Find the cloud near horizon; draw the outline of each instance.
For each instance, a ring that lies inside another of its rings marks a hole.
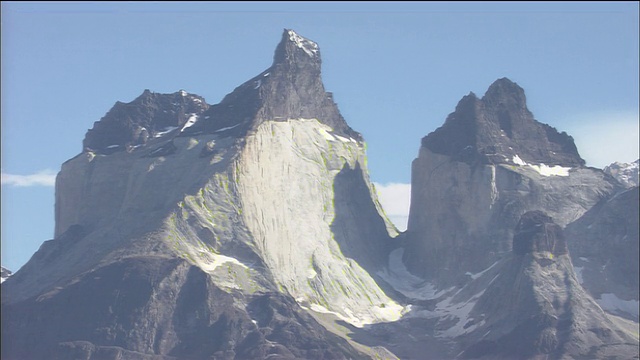
[[[56,172],[50,169],[46,169],[33,174],[25,175],[10,174],[3,172],[1,174],[1,184],[4,186],[26,187],[37,186],[43,186],[50,187],[55,186]]]
[[[601,169],[615,161],[629,163],[639,159],[640,123],[638,112],[603,112],[572,117],[567,121],[566,132],[573,137],[579,153],[589,166]]]
[[[373,182],[378,195],[379,200],[385,212],[389,218],[396,226],[401,231],[406,231],[410,205],[411,189],[411,184],[399,183],[388,183],[384,184]]]

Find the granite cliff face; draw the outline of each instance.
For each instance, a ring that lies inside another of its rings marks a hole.
[[[3,344],[3,359],[42,358],[48,353],[54,358],[259,358],[359,358],[366,355],[320,325],[310,314],[332,314],[355,326],[399,319],[404,309],[386,295],[368,272],[383,266],[393,226],[383,217],[366,172],[364,143],[360,134],[349,128],[321,83],[319,46],[287,29],[275,53],[273,65],[226,96],[220,104],[209,106],[201,97],[181,91],[173,94],[157,94],[147,91],[129,104],[118,103],[86,134],[83,152],[63,165],[56,182],[56,238],[44,243],[30,261],[3,288]]]
[[[618,183],[600,170],[584,166],[571,137],[535,120],[526,106],[524,92],[518,85],[507,79],[500,79],[490,86],[482,100],[472,94],[463,98],[443,126],[423,138],[419,153],[412,165],[412,193],[405,258],[408,267],[415,273],[438,280],[442,287],[464,284],[467,272],[477,273],[488,267],[511,250],[513,232],[522,214],[531,210],[543,210],[563,227],[577,219],[597,203],[621,189]]]

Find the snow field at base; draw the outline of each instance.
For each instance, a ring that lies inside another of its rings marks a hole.
[[[584,281],[583,280],[582,272],[584,268],[585,267],[582,267],[574,266],[574,270],[577,279],[580,284],[583,284]]]
[[[446,292],[447,290],[436,291],[435,287],[430,283],[421,278],[410,273],[402,261],[404,250],[403,248],[399,248],[392,251],[389,256],[389,263],[387,268],[377,272],[379,276],[393,287],[397,291],[401,293],[408,298],[419,300],[427,300],[437,298]]]
[[[517,165],[523,166],[527,166],[533,169],[543,176],[569,176],[569,171],[571,168],[566,167],[562,167],[558,165],[551,167],[545,164],[535,165],[529,164],[525,162],[516,154],[512,159],[513,163]]]
[[[619,311],[634,315],[637,317],[639,314],[639,308],[640,302],[636,300],[623,300],[619,298],[614,294],[610,293],[604,293],[596,301],[603,310],[615,313]]]
[[[407,305],[407,317],[438,318],[440,323],[445,322],[454,322],[452,326],[436,333],[437,337],[451,338],[468,333],[485,324],[485,319],[471,323],[474,319],[469,316],[477,301],[483,295],[484,290],[477,292],[467,300],[459,302],[453,302],[454,298],[461,292],[464,287],[452,294],[454,287],[438,291],[432,284],[421,278],[410,273],[402,262],[403,248],[393,250],[390,254],[388,267],[376,273],[396,290],[410,299],[419,300],[425,300],[440,299],[444,294],[448,295],[437,303],[434,310],[424,310],[411,305]],[[500,262],[497,261],[484,270],[475,274],[466,273],[473,280],[477,280]],[[500,274],[496,274],[489,283],[490,285]]]

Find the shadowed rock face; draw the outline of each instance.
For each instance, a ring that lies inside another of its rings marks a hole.
[[[531,211],[523,214],[515,230],[513,241],[513,252],[519,255],[523,255],[527,253],[544,251],[552,253],[555,256],[568,254],[567,246],[562,230],[551,218],[540,211]]]
[[[639,232],[639,187],[634,187],[619,193],[610,199],[601,202],[580,218],[566,227],[566,235],[568,240],[574,266],[580,269],[580,275],[579,279],[583,287],[588,290],[604,309],[638,322],[639,271],[640,272],[638,257],[640,240]],[[607,297],[613,300],[620,299],[616,301],[606,301]]]
[[[435,153],[451,156],[455,160],[471,163],[493,164],[511,162],[514,156],[518,156],[526,163],[568,166],[566,167],[583,166],[585,162],[579,155],[572,138],[564,132],[559,132],[551,126],[536,121],[526,105],[526,97],[523,89],[505,77],[494,82],[480,100],[472,93],[464,97],[458,104],[454,113],[449,115],[444,125],[422,139],[422,145]]]
[[[612,321],[583,289],[578,282],[564,242],[562,229],[540,210],[524,213],[515,231],[512,253],[496,265],[497,273],[477,301],[471,313],[469,324],[478,324],[476,328],[458,339],[466,349],[460,354],[462,359],[524,359],[605,358],[609,356],[616,358],[631,358],[637,355],[637,341],[629,330]]]
[[[246,298],[246,309],[235,305],[235,296],[216,286],[202,270],[179,259],[146,257],[124,259],[81,275],[73,283],[24,302],[3,307],[2,331],[3,335],[2,359],[9,359],[191,359],[218,358],[262,359],[273,353],[284,359],[313,358],[358,358],[362,356],[350,348],[343,339],[329,333],[301,310],[293,300],[282,294],[266,293]]]
[[[83,142],[83,148],[100,153],[111,153],[124,150],[128,146],[142,145],[147,143],[150,138],[167,128],[174,127],[180,127],[186,124],[190,117],[200,115],[210,107],[202,97],[181,91],[171,94],[160,94],[145,90],[139,97],[129,103],[117,102],[114,106],[101,120],[94,123],[94,127],[88,131]]]

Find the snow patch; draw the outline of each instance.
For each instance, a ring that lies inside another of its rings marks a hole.
[[[485,323],[484,319],[477,322],[473,322],[473,319],[469,316],[479,297],[483,294],[485,290],[482,290],[467,301],[459,303],[453,303],[451,302],[454,296],[448,298],[438,303],[434,312],[440,316],[442,321],[448,321],[455,317],[459,320],[453,326],[443,331],[438,332],[436,336],[439,337],[455,337],[469,332],[484,324]]]
[[[474,274],[468,272],[465,274],[469,276],[474,280],[478,278],[495,266],[498,264],[498,261],[497,261],[484,270],[478,273]]]
[[[226,263],[232,263],[240,266],[245,268],[249,268],[248,267],[235,258],[226,256],[224,255],[208,253],[209,254],[206,259],[202,259],[196,256],[195,264],[203,270],[209,272],[213,272],[217,267]]]
[[[582,272],[584,268],[585,267],[580,267],[574,266],[574,269],[576,276],[577,279],[580,284],[583,284],[584,281],[583,280]]]
[[[517,165],[523,166],[527,166],[533,169],[543,176],[568,176],[571,168],[567,167],[563,167],[558,165],[553,166],[549,166],[542,163],[538,165],[534,165],[527,163],[521,159],[518,155],[513,155],[512,162]]]
[[[173,126],[169,126],[164,128],[160,131],[155,134],[154,137],[155,138],[161,137],[162,136],[178,128],[178,127]]]
[[[318,45],[310,40],[304,38],[296,33],[292,30],[287,31],[289,35],[289,39],[295,43],[297,47],[301,48],[306,53],[311,57],[316,56],[318,51]]]
[[[606,293],[601,295],[600,299],[596,299],[596,301],[600,306],[604,310],[614,312],[618,311],[623,312],[637,316],[639,315],[639,306],[640,304],[638,300],[623,300],[619,298],[614,294],[610,293]]]
[[[183,97],[188,95],[188,93],[186,91],[182,90],[179,91],[179,92],[182,97],[183,95]]]
[[[336,141],[336,138],[325,129],[326,128],[320,127],[319,126],[318,131],[325,139],[326,139],[330,141]]]
[[[237,124],[229,127],[222,128],[215,131],[216,132],[222,132],[236,127],[240,125],[241,124]]]
[[[115,148],[120,146],[116,144],[117,145],[110,145],[105,148],[110,149]]]
[[[438,291],[433,285],[425,280],[410,273],[407,269],[402,261],[404,250],[402,247],[394,250],[390,253],[388,267],[382,270],[377,272],[379,276],[393,287],[397,291],[401,293],[410,299],[425,300],[436,298],[444,294],[447,290]]]
[[[194,114],[191,114],[189,118],[185,124],[183,126],[180,132],[182,132],[186,129],[192,126],[196,123],[198,119],[198,115]]]

